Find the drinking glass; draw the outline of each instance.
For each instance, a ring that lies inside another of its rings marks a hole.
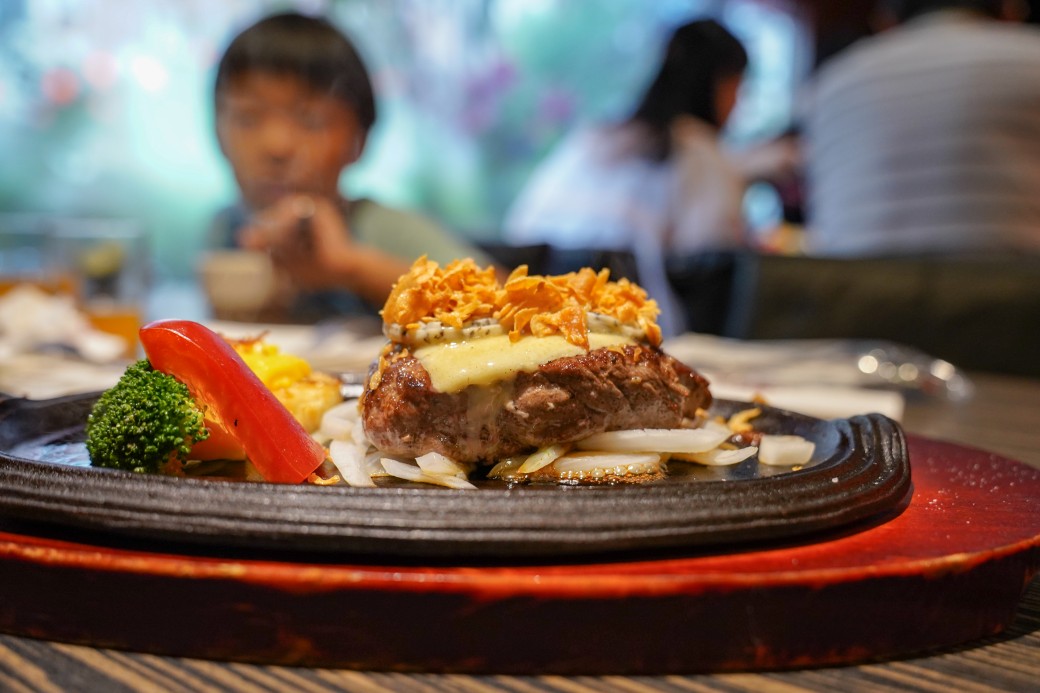
[[[74,288],[64,275],[55,275],[48,261],[48,216],[31,213],[0,213],[0,296],[18,286],[31,285],[50,293],[72,293]]]
[[[55,218],[50,221],[47,231],[47,260],[51,274],[72,286],[82,308],[96,329],[123,337],[127,345],[127,356],[131,357],[137,352],[138,331],[141,325],[148,292],[151,282],[148,236],[138,223],[131,220],[95,218]]]

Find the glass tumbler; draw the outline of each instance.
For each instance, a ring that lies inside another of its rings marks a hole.
[[[48,259],[52,276],[63,277],[75,290],[79,303],[95,328],[122,337],[127,345],[126,357],[133,357],[138,351],[138,335],[151,282],[150,251],[147,235],[137,222],[129,220],[93,218],[63,218],[51,220],[47,235]]]

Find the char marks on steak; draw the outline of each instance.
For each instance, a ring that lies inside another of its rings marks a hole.
[[[706,379],[655,347],[630,345],[620,348],[600,348],[579,356],[559,358],[543,365],[533,372],[520,372],[515,379],[488,386],[470,386],[454,394],[433,391],[429,375],[419,360],[410,355],[399,355],[386,366],[376,388],[365,393],[362,402],[362,416],[368,439],[385,453],[414,457],[434,450],[461,462],[491,461],[531,451],[552,443],[571,442],[598,432],[640,428],[674,428],[712,403]]]

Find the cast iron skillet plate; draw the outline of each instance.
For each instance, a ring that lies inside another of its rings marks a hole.
[[[0,404],[0,517],[140,538],[210,546],[400,557],[503,558],[560,557],[667,549],[749,545],[795,538],[891,516],[907,505],[911,489],[909,463],[904,435],[896,423],[878,414],[826,421],[766,407],[754,423],[759,431],[801,435],[817,444],[812,463],[801,470],[770,468],[751,460],[729,467],[704,468],[689,464],[662,480],[639,485],[595,486],[511,485],[479,479],[478,490],[453,490],[401,482],[370,489],[335,486],[290,485],[148,475],[89,467],[84,444],[84,424],[97,394],[40,401],[12,399]],[[751,405],[718,400],[712,410],[727,415]]]

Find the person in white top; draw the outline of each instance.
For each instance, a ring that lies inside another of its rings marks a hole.
[[[718,22],[703,19],[679,27],[670,38],[661,66],[633,115],[622,123],[583,128],[569,135],[535,172],[513,204],[504,221],[504,237],[513,244],[547,243],[558,247],[632,250],[641,283],[662,308],[660,323],[666,335],[682,331],[682,312],[664,274],[665,254],[743,247],[746,239],[741,206],[747,178],[737,161],[721,148],[718,134],[734,107],[748,57],[741,43]]]
[[[1022,3],[999,0],[887,0],[896,26],[852,46],[822,66],[810,95],[803,131],[807,172],[808,218],[806,249],[810,254],[841,257],[910,254],[1018,251],[1040,252],[1040,30],[1001,19],[1020,19]]]

